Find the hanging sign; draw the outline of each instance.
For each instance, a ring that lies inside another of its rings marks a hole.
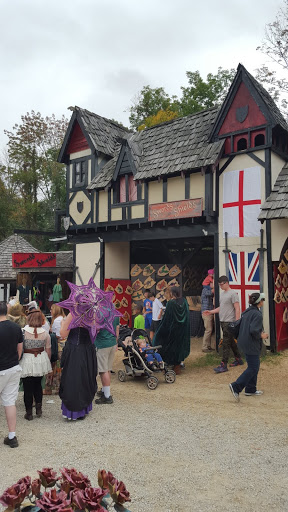
[[[12,253],[12,264],[13,268],[37,268],[52,267],[56,267],[56,253]]]
[[[161,220],[182,218],[193,217],[197,217],[202,216],[203,204],[202,198],[195,199],[190,199],[179,201],[169,202],[163,203],[153,204],[149,206],[149,221],[156,221]]]

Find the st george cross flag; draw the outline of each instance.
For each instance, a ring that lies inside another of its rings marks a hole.
[[[240,301],[240,309],[242,313],[248,306],[249,297],[251,293],[260,291],[259,255],[258,251],[249,253],[245,252],[235,253],[229,252],[229,286],[238,293]]]
[[[223,183],[223,238],[228,232],[228,237],[252,237],[259,236],[261,227],[260,223],[257,219],[260,212],[261,198],[261,176],[259,167],[254,167],[241,170],[228,171],[224,174]]]

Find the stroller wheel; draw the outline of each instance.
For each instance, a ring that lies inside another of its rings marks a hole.
[[[118,377],[119,381],[124,382],[126,379],[126,374],[124,370],[119,370],[118,373]]]
[[[172,370],[168,370],[165,374],[165,381],[170,384],[175,382],[176,378],[176,375],[174,371]]]
[[[159,382],[157,378],[154,376],[150,376],[149,378],[148,376],[147,383],[147,387],[152,390],[156,389],[157,386]]]

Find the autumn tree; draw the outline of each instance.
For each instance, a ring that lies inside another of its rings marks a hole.
[[[129,119],[132,128],[137,129],[153,126],[174,118],[180,116],[185,116],[215,106],[220,105],[223,100],[234,77],[235,73],[235,69],[225,70],[220,67],[215,75],[211,73],[208,74],[206,80],[203,79],[198,71],[192,72],[188,71],[186,74],[188,81],[188,85],[180,87],[182,92],[180,99],[175,95],[169,96],[166,92],[163,87],[153,88],[147,85],[140,92],[130,108],[130,115]]]
[[[282,109],[283,113],[287,118],[288,110],[288,103],[286,98],[283,98],[283,93],[287,95],[288,91],[288,5],[288,0],[284,0],[284,4],[276,16],[274,21],[266,25],[264,38],[262,44],[256,49],[268,56],[270,62],[257,69],[257,79],[263,83],[275,101],[279,103],[280,108]],[[276,70],[270,67],[276,64],[276,66],[283,75],[282,77],[278,75]]]
[[[31,228],[46,229],[53,226],[55,208],[65,208],[65,167],[57,162],[57,155],[67,128],[67,121],[65,117],[58,119],[53,115],[49,117],[44,117],[38,112],[32,111],[21,117],[21,123],[14,125],[12,131],[4,130],[8,138],[8,154],[9,162],[1,173],[5,182],[21,201],[23,212],[22,222],[24,227]]]

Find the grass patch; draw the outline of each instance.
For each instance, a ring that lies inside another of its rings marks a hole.
[[[219,355],[215,353],[211,353],[211,354],[208,353],[204,355],[195,360],[190,362],[189,365],[190,368],[199,368],[213,366],[217,366],[221,363],[221,359]]]
[[[274,352],[276,353],[267,352],[265,355],[261,356],[261,362],[264,362],[268,364],[272,364],[276,365],[280,363],[284,357],[286,357],[284,352]]]

